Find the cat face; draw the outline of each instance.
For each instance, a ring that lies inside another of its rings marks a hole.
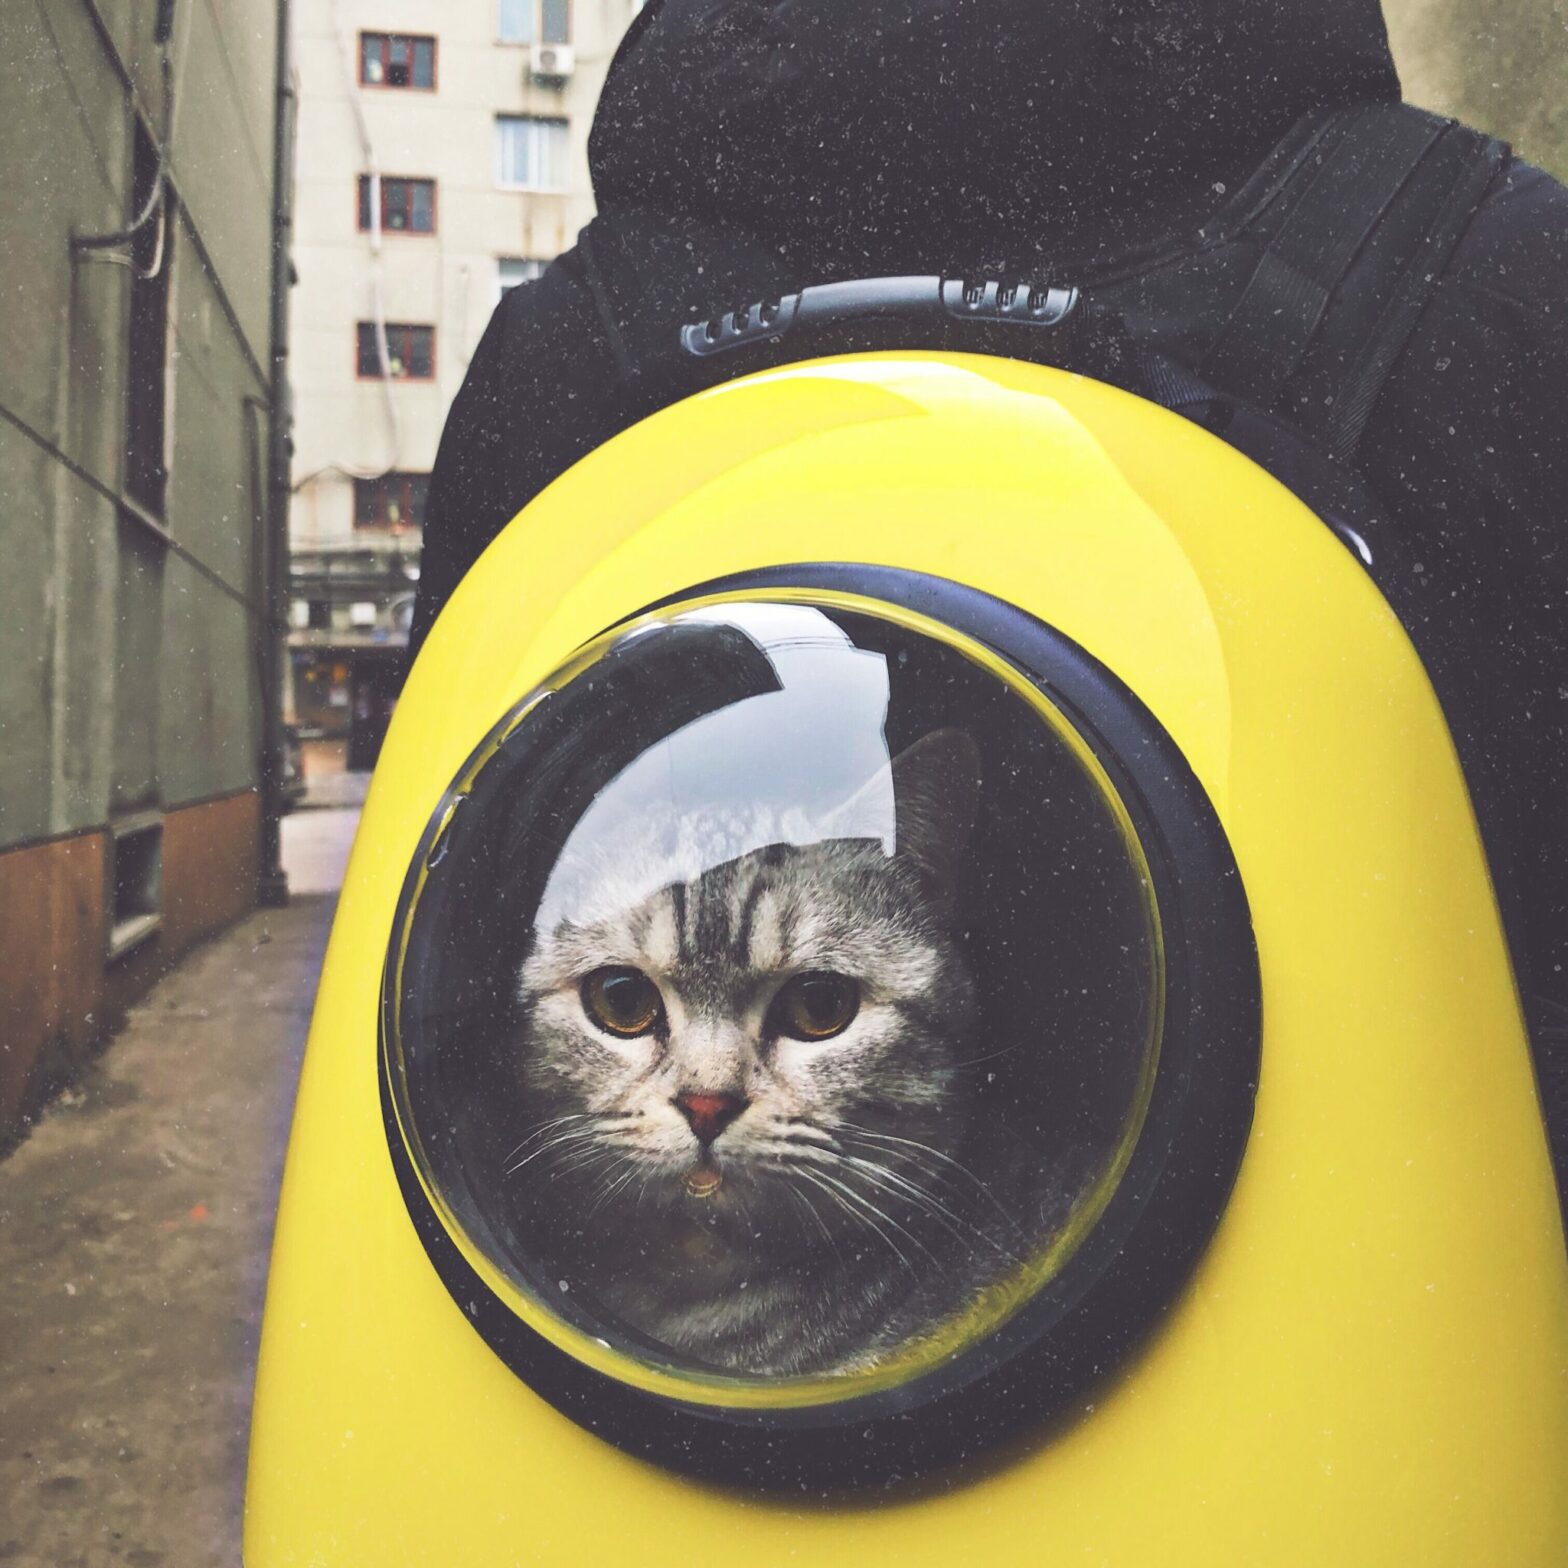
[[[596,1226],[701,1207],[703,1220],[743,1249],[777,1245],[812,1215],[825,1238],[865,1225],[864,1199],[878,1209],[897,1196],[900,1140],[940,1150],[960,1137],[969,1112],[955,1092],[955,1068],[966,1053],[973,1009],[971,981],[950,921],[953,887],[976,807],[979,764],[968,735],[948,729],[927,737],[892,764],[897,846],[890,856],[875,839],[831,839],[807,845],[772,844],[615,908],[614,898],[595,900],[593,916],[540,934],[519,975],[521,1078],[535,1123],[513,1161],[550,1182],[546,1201],[593,1208]],[[624,866],[606,868],[606,880],[647,881]],[[869,1166],[882,1166],[882,1192],[865,1178]]]

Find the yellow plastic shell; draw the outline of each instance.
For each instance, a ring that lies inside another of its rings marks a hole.
[[[1353,558],[1292,495],[1213,436],[1122,393],[1061,372],[992,359],[913,353],[824,361],[748,378],[666,410],[619,437],[550,486],[494,543],[442,614],[396,714],[368,801],[331,940],[300,1089],[269,1286],[252,1440],[245,1541],[248,1568],[496,1568],[542,1563],[685,1568],[699,1555],[743,1565],[953,1564],[1525,1568],[1568,1560],[1568,1259],[1518,999],[1465,785],[1439,705],[1403,630]],[[496,720],[610,623],[724,573],[808,561],[859,561],[942,575],[1014,603],[1080,642],[1137,692],[1179,744],[1215,804],[1245,881],[1259,945],[1265,1021],[1256,1119],[1233,1198],[1188,1288],[1138,1355],[1067,1419],[969,1471],[903,1496],[817,1504],[723,1493],[626,1456],[554,1411],[491,1354],[435,1274],[408,1218],[387,1151],[378,1095],[376,1026],[382,966],[401,884],[440,796]]]

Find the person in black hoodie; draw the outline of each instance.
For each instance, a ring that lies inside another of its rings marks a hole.
[[[1377,0],[650,0],[622,41],[601,95],[588,150],[599,215],[538,281],[510,292],[497,309],[451,410],[431,482],[412,651],[487,542],[556,475],[649,410],[695,387],[670,360],[676,325],[819,281],[905,273],[1004,276],[1094,289],[1180,363],[1202,366],[1253,272],[1269,226],[1268,173],[1328,108],[1397,101],[1400,89]],[[1503,756],[1489,839],[1494,865],[1516,892],[1515,959],[1532,1016],[1544,1098],[1568,1118],[1568,656],[1568,190],[1511,157],[1501,163],[1441,272],[1369,415],[1355,458],[1362,481],[1397,525],[1441,614],[1495,662],[1498,692],[1469,751]],[[1557,1125],[1559,1171],[1568,1175],[1568,1125]]]

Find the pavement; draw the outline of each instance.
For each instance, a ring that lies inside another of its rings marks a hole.
[[[337,771],[314,774],[307,773],[305,791],[298,810],[309,811],[323,809],[360,808],[364,804],[371,774],[363,771]]]
[[[0,1568],[237,1568],[248,1426],[266,1270],[287,1133],[316,981],[358,811],[329,807],[285,819],[284,851],[293,897],[287,909],[257,912],[187,956],[130,1014],[88,1075],[42,1116],[30,1137],[0,1164]]]
[[[341,887],[348,857],[359,815],[358,810],[332,808],[301,811],[285,818],[283,826],[285,866],[292,898],[334,893]]]

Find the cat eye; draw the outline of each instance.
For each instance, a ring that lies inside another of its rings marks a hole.
[[[802,1041],[823,1041],[842,1033],[857,1015],[859,1004],[859,987],[853,979],[831,971],[814,971],[795,975],[778,991],[770,1010],[770,1024],[775,1032]]]
[[[591,972],[583,981],[580,990],[582,1004],[591,1021],[616,1037],[631,1038],[652,1032],[662,1014],[662,1001],[657,985],[638,969],[628,966],[607,966]]]

